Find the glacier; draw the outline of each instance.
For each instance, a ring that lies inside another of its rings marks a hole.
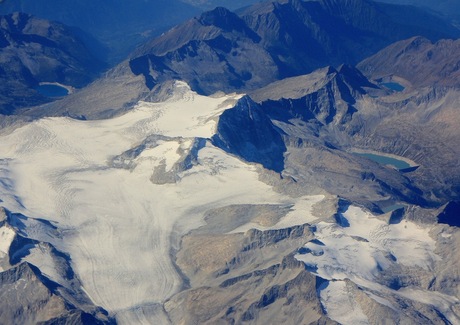
[[[139,102],[133,110],[112,119],[85,121],[64,117],[44,118],[1,134],[0,153],[2,157],[0,195],[4,208],[32,217],[48,220],[59,229],[61,236],[51,242],[60,250],[71,255],[73,268],[80,278],[84,291],[94,303],[106,309],[122,323],[140,322],[140,317],[132,310],[161,303],[179,291],[183,285],[171,259],[170,252],[180,236],[203,224],[204,211],[234,204],[265,204],[272,203],[305,206],[308,201],[306,197],[294,199],[274,191],[270,186],[259,180],[256,164],[246,163],[216,147],[208,140],[214,133],[219,115],[234,105],[241,95],[233,94],[214,97],[205,97],[192,92],[185,83],[176,82],[172,96],[164,102],[158,103]],[[177,172],[174,182],[157,184],[152,178],[156,167],[170,172],[176,163],[191,151],[193,142],[196,138],[204,139],[204,145],[199,149],[194,165]],[[154,134],[163,138],[150,147],[143,147],[135,156],[120,158],[124,152],[137,147]],[[310,219],[302,216],[294,210],[283,223],[305,223]],[[3,229],[2,236],[7,241],[10,236],[8,230]],[[39,239],[41,233],[30,233],[30,238]],[[114,158],[123,159],[123,164],[114,164]],[[310,204],[322,199],[320,196],[312,198]],[[52,279],[58,277],[50,271],[47,275]],[[2,252],[8,248],[1,246]]]
[[[317,285],[317,294],[324,312],[329,318],[345,324],[370,324],[363,299],[401,313],[400,300],[432,306],[454,324],[460,321],[456,312],[460,303],[454,295],[423,289],[423,285],[399,285],[395,281],[409,271],[424,279],[434,272],[441,260],[434,237],[449,238],[438,226],[420,225],[405,219],[393,224],[388,222],[389,214],[377,217],[361,207],[350,204],[343,210],[336,206],[337,198],[325,192],[308,195],[288,193],[270,183],[262,174],[267,173],[260,164],[247,162],[216,146],[212,140],[222,113],[234,108],[243,95],[234,93],[209,96],[198,95],[184,82],[176,81],[162,102],[138,102],[132,110],[109,119],[88,121],[62,117],[47,117],[0,132],[0,206],[23,216],[21,234],[37,244],[21,259],[39,268],[46,277],[75,291],[82,292],[96,305],[102,307],[121,324],[169,323],[163,306],[176,294],[188,288],[187,280],[175,263],[175,256],[185,235],[205,225],[206,212],[234,206],[264,206],[280,207],[279,217],[269,222],[248,218],[247,222],[228,222],[224,235],[229,236],[243,236],[259,231],[282,231],[295,226],[306,226],[311,233],[304,247],[300,247],[295,258],[305,264],[307,270],[323,282]],[[5,271],[9,266],[5,261],[16,233],[14,229],[6,225],[0,225],[0,267]],[[56,270],[56,261],[51,254],[54,249],[66,255],[77,277],[71,284]],[[82,287],[72,289],[77,284]]]

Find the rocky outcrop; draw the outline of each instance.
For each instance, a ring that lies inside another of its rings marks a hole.
[[[34,1],[22,0],[16,1],[2,1],[0,7],[0,14],[9,14],[15,12],[24,12],[47,20],[58,21],[68,26],[80,28],[79,34],[84,37],[88,46],[102,58],[113,64],[119,63],[138,45],[163,32],[175,24],[179,23],[199,13],[201,10],[193,6],[185,4],[183,1],[177,0],[158,2],[154,1],[134,0],[127,2],[118,0],[107,2],[95,3],[89,0],[84,0],[77,2],[65,2],[53,0],[40,0]]]
[[[280,322],[292,324],[337,324],[325,316],[316,293],[317,279],[306,270],[304,265],[295,259],[292,253],[300,243],[304,243],[310,236],[310,226],[305,224],[284,228],[263,231],[252,229],[245,233],[226,234],[218,233],[211,235],[208,231],[219,232],[219,228],[215,227],[221,218],[207,218],[208,224],[184,237],[176,261],[178,266],[190,282],[191,288],[175,295],[165,303],[165,309],[172,323],[197,323],[204,324],[227,323],[233,324],[242,323],[254,324]],[[211,213],[219,213],[223,218],[228,211],[234,213],[240,211],[234,207],[229,211],[220,209]],[[261,213],[251,215],[256,219]]]
[[[103,313],[97,318],[93,315],[83,312],[67,302],[63,297],[58,294],[55,289],[58,285],[47,279],[42,275],[38,269],[29,263],[25,262],[0,274],[0,297],[2,302],[0,308],[0,317],[4,323],[41,324],[51,323],[68,324],[106,324],[108,321],[97,319],[101,316],[106,317]]]
[[[94,57],[83,42],[72,29],[61,24],[52,22],[21,13],[16,13],[0,17],[0,60],[1,64],[0,73],[0,114],[12,114],[17,108],[39,104],[52,100],[39,94],[35,89],[41,82],[55,82],[74,87],[80,88],[86,85],[96,77],[103,67],[102,63]]]
[[[70,256],[56,249],[52,244],[28,237],[29,231],[36,236],[52,238],[57,235],[57,228],[44,220],[36,219],[31,219],[19,214],[15,214],[2,208],[0,212],[0,238],[6,251],[0,251],[0,318],[4,323],[41,324],[109,324],[113,323],[105,310],[94,305],[83,290],[79,279],[72,269]],[[9,247],[4,246],[9,243]]]
[[[385,80],[385,78],[396,77],[402,78],[410,82],[413,87],[438,86],[460,87],[460,40],[445,39],[434,43],[423,37],[415,37],[409,39],[397,42],[389,46],[359,63],[357,66],[368,77],[375,80]]]
[[[281,134],[259,106],[248,97],[244,97],[238,101],[237,105],[233,108],[223,112],[219,119],[216,135],[212,139],[215,145],[229,152],[237,155],[250,162],[256,162],[261,164],[266,168],[279,172],[283,170],[284,166],[284,159],[283,154],[286,150]]]
[[[194,90],[204,94],[211,94],[219,90],[228,91],[256,89],[278,79],[304,74],[326,65],[354,64],[395,41],[419,34],[436,40],[440,38],[460,35],[458,30],[436,18],[426,20],[430,26],[421,25],[418,21],[422,15],[430,16],[404,7],[399,8],[406,16],[405,21],[400,20],[388,6],[363,0],[347,1],[330,1],[306,2],[295,0],[257,4],[235,14],[223,8],[218,8],[180,25],[144,46],[133,54],[129,63],[132,72],[136,75],[143,75],[147,86],[151,89],[158,83],[171,78],[179,78],[189,83]]]

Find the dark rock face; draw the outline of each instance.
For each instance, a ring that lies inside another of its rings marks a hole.
[[[34,88],[41,82],[57,82],[66,85],[79,88],[87,84],[97,76],[103,66],[89,51],[85,45],[71,29],[61,24],[51,22],[20,13],[5,16],[0,16],[0,61],[2,62],[0,70],[0,113],[12,113],[18,107],[30,106],[51,100],[40,95]]]
[[[283,130],[286,147],[284,175],[293,177],[296,181],[314,184],[335,194],[356,201],[359,197],[360,187],[367,193],[386,192],[415,204],[425,206],[429,204],[439,205],[458,198],[457,189],[459,180],[457,145],[460,134],[455,127],[457,119],[455,101],[459,91],[444,89],[426,90],[420,94],[393,96],[389,102],[384,95],[385,91],[372,84],[357,70],[349,66],[343,66],[339,69],[325,68],[308,75],[290,78],[273,83],[249,94],[259,104],[275,125]],[[422,165],[402,173],[372,165],[342,150],[350,147],[361,148],[404,156]],[[334,181],[329,179],[334,174]]]
[[[250,162],[256,162],[261,163],[264,167],[279,172],[284,169],[284,160],[283,153],[287,150],[280,133],[258,105],[248,97],[243,97],[235,107],[226,111],[221,116],[217,128],[217,134],[212,138],[215,145],[229,152],[237,155]]]
[[[456,87],[460,86],[460,40],[443,40],[433,43],[427,39],[422,37],[416,37],[398,42],[391,45],[359,63],[357,67],[370,78],[375,79],[381,79],[390,76],[398,76],[410,82],[413,86],[417,87],[432,86],[431,85]]]
[[[419,34],[435,40],[444,37],[455,37],[460,35],[460,31],[440,20],[412,8],[400,7],[406,17],[404,21],[392,11],[393,6],[361,0],[347,1],[322,1],[306,2],[293,0],[268,3],[260,3],[241,11],[237,15],[223,8],[217,8],[174,28],[160,37],[145,45],[132,55],[130,65],[132,72],[137,75],[143,75],[147,86],[152,89],[154,85],[166,79],[179,78],[189,83],[194,90],[204,94],[210,94],[219,90],[228,91],[256,89],[270,82],[284,78],[307,73],[327,65],[354,64],[395,41]],[[425,16],[430,18],[422,21]]]
[[[442,211],[438,216],[438,223],[445,224],[446,224],[450,226],[460,227],[460,202],[458,201],[453,201],[455,202],[450,202],[443,207]]]
[[[70,256],[56,249],[52,244],[29,237],[29,232],[36,235],[40,234],[51,238],[59,235],[56,227],[47,221],[39,219],[31,219],[21,214],[16,214],[2,208],[0,212],[0,226],[15,233],[7,252],[0,260],[0,318],[2,322],[9,324],[19,323],[24,324],[113,324],[105,310],[94,305],[82,290],[81,282],[72,269]],[[53,268],[52,275],[45,275],[39,267],[44,267],[39,263],[45,263],[44,268]],[[37,265],[32,264],[29,260],[33,261]]]
[[[364,0],[344,1],[285,1],[259,3],[234,13],[222,8],[217,8],[179,25],[160,36],[144,44],[131,54],[129,59],[111,70],[102,78],[71,98],[60,103],[51,105],[41,112],[34,110],[33,115],[43,116],[67,114],[71,116],[84,115],[88,118],[102,118],[130,108],[137,100],[151,100],[152,94],[164,82],[176,79],[185,81],[197,92],[208,95],[219,91],[230,92],[247,92],[258,89],[283,78],[303,75],[326,66],[338,67],[344,63],[353,65],[396,41],[417,35],[421,35],[436,40],[443,38],[455,38],[460,34],[459,30],[435,17],[409,7],[380,4]],[[90,102],[91,112],[82,112],[80,101]]]
[[[280,81],[250,93],[250,95],[255,101],[263,103],[263,107],[270,117],[277,120],[287,121],[293,118],[300,118],[304,121],[308,121],[314,119],[323,125],[327,125],[332,123],[336,125],[343,125],[350,121],[357,109],[353,106],[356,102],[355,96],[362,96],[365,92],[364,87],[373,88],[377,87],[368,81],[357,69],[348,65],[343,65],[337,70],[332,67],[328,67],[317,71],[313,74],[306,76],[295,77],[285,80]],[[293,92],[293,85],[296,85],[297,89]]]
[[[4,272],[0,273],[0,297],[2,302],[0,310],[0,317],[3,322],[11,324],[18,323],[26,324],[27,323],[92,324],[108,324],[109,322],[101,321],[92,315],[79,310],[67,302],[60,295],[50,288],[50,281],[45,278],[37,268],[26,262]]]

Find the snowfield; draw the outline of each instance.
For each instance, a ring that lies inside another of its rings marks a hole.
[[[26,260],[40,268],[43,273],[60,284],[71,286],[56,269],[59,262],[52,257],[50,245],[70,256],[70,263],[82,286],[81,290],[96,304],[106,309],[122,324],[155,324],[167,322],[162,303],[183,288],[183,282],[172,260],[172,255],[182,235],[205,224],[204,218],[207,211],[234,205],[268,204],[289,207],[289,211],[272,225],[263,225],[255,222],[241,223],[230,233],[245,232],[252,228],[263,230],[284,228],[309,222],[317,238],[307,243],[296,256],[311,272],[326,280],[317,289],[324,309],[332,319],[345,324],[368,324],[365,312],[356,301],[353,291],[356,286],[362,288],[368,297],[396,311],[395,303],[385,298],[396,296],[434,306],[453,323],[460,323],[451,309],[460,304],[457,298],[414,287],[394,289],[382,282],[381,272],[399,266],[431,271],[440,258],[434,253],[436,243],[428,234],[429,230],[405,220],[391,225],[356,206],[351,206],[340,215],[341,225],[332,221],[326,222],[315,216],[314,206],[326,199],[324,195],[293,197],[281,194],[259,179],[260,166],[247,163],[212,145],[209,139],[214,135],[219,117],[225,110],[231,108],[241,96],[235,94],[212,97],[198,96],[185,83],[176,82],[170,98],[160,103],[141,102],[126,114],[106,120],[81,121],[65,117],[45,118],[0,135],[0,205],[13,212],[28,216],[16,221],[21,235],[42,242],[31,250]],[[0,271],[9,265],[6,261],[16,231],[3,223],[0,228]]]
[[[293,200],[273,191],[271,187],[260,181],[255,167],[231,156],[207,142],[198,152],[195,165],[191,168],[177,171],[176,181],[157,184],[151,180],[155,168],[164,168],[165,172],[175,172],[174,165],[190,152],[194,138],[209,138],[214,134],[219,115],[225,110],[233,106],[239,95],[229,95],[217,98],[204,97],[191,92],[187,85],[178,81],[173,97],[163,103],[140,103],[130,112],[110,120],[82,121],[63,117],[41,119],[2,136],[0,142],[1,176],[0,195],[6,208],[33,218],[42,218],[52,222],[59,228],[61,239],[57,238],[51,243],[61,250],[71,255],[73,267],[83,283],[83,289],[94,302],[111,312],[123,323],[140,322],[142,310],[157,310],[151,307],[162,302],[180,289],[182,283],[170,258],[171,244],[177,236],[203,224],[202,217],[207,210],[233,204],[263,204],[272,203],[295,204]],[[130,168],[117,167],[112,163],[114,158],[138,146],[151,135],[162,135],[163,139],[124,161]],[[11,236],[8,230],[2,228],[2,253],[6,250]],[[299,220],[299,214],[294,212],[295,221]],[[42,235],[31,233],[30,237]]]
[[[392,288],[385,284],[381,276],[382,271],[388,270],[388,275],[395,265],[406,267],[414,273],[419,269],[429,271],[433,271],[435,263],[440,262],[440,258],[435,253],[436,243],[429,235],[430,228],[423,228],[412,222],[404,220],[396,224],[389,224],[361,208],[350,205],[346,211],[341,214],[341,225],[334,223],[320,222],[315,225],[315,240],[307,243],[304,248],[302,253],[295,255],[297,259],[304,262],[313,273],[328,281],[318,289],[323,306],[331,318],[343,324],[368,324],[367,319],[358,305],[353,301],[357,298],[350,293],[346,280],[351,281],[362,288],[368,289],[367,294],[376,301],[391,308],[396,308],[382,297],[394,295],[403,297],[426,304],[434,306],[439,310],[453,323],[459,323],[460,319],[451,310],[452,306],[460,304],[458,298],[431,291],[412,288]]]
[[[7,257],[11,244],[14,240],[15,234],[14,230],[7,226],[2,226],[4,227],[0,227],[0,262],[3,258]],[[3,269],[0,264],[0,271],[4,271],[4,269]]]

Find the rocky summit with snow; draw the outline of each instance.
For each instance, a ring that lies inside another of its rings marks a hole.
[[[282,1],[260,3],[232,12],[221,7],[205,13],[142,45],[127,58],[84,88],[40,106],[33,102],[0,117],[0,324],[452,324],[460,324],[460,161],[460,89],[455,79],[459,29],[448,20],[414,7],[383,4],[365,0]],[[30,51],[20,58],[27,62]]]

